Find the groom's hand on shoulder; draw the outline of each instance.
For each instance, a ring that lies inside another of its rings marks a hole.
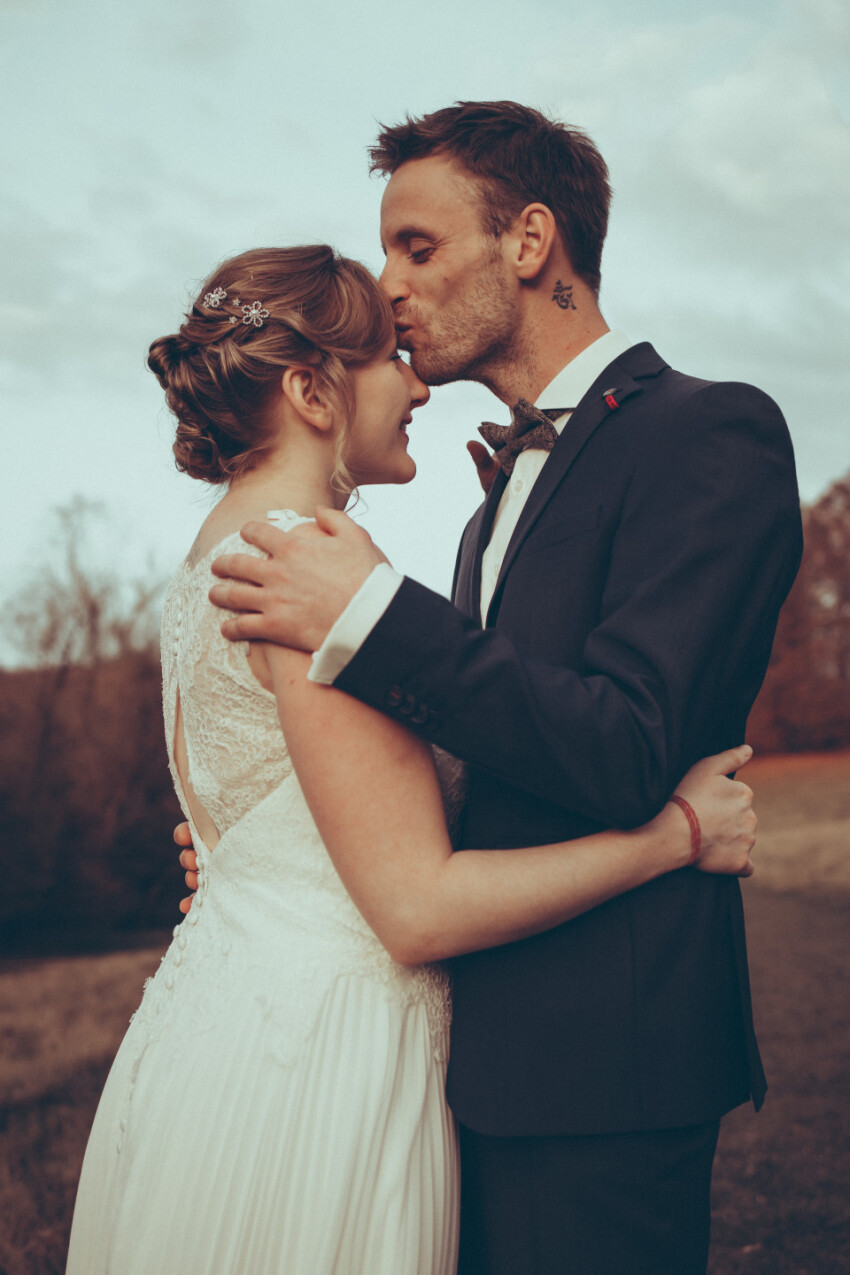
[[[224,555],[214,560],[211,571],[222,581],[211,588],[209,598],[217,607],[240,613],[222,623],[222,632],[229,640],[265,641],[310,652],[318,650],[331,628],[376,565],[388,560],[366,532],[340,511],[318,507],[315,522],[300,524],[288,533],[260,521],[248,523],[240,530],[243,540],[265,551],[265,559],[245,554]]]

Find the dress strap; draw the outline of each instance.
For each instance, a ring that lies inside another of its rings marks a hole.
[[[274,509],[266,511],[266,520],[286,531],[291,530],[294,526],[314,520],[289,509]]]

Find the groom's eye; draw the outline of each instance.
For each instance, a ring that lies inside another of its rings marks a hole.
[[[421,241],[411,241],[409,245],[409,257],[415,264],[420,264],[427,260],[433,251],[433,245]]]

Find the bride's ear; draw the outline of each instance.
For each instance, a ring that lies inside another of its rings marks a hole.
[[[284,397],[296,411],[309,425],[323,433],[332,432],[334,425],[334,418],[332,410],[326,398],[321,393],[315,369],[308,366],[301,367],[287,367],[281,381],[281,387]]]

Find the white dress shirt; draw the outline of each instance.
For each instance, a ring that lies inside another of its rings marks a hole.
[[[330,685],[358,650],[389,606],[404,577],[387,564],[378,564],[334,624],[318,651],[314,653],[308,679]],[[549,455],[545,450],[529,448],[518,456],[499,503],[489,541],[482,558],[481,621],[484,625],[506,550],[528,496]],[[590,345],[565,366],[541,392],[533,405],[541,410],[561,407],[574,408],[606,366],[634,344],[619,331],[609,331]],[[554,420],[554,426],[559,434],[570,419],[569,411]]]

